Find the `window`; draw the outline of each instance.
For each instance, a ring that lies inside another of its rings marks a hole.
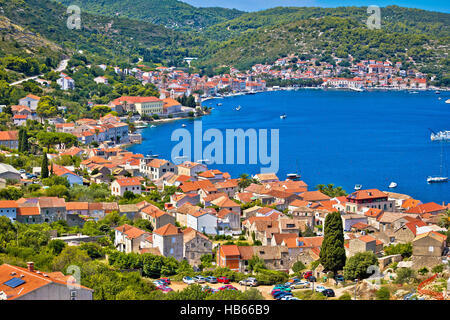
[[[170,248],[170,254],[173,254],[174,253],[174,249],[172,248]]]
[[[176,238],[174,237],[172,237],[172,243],[175,243],[176,242]]]
[[[70,293],[70,300],[76,300],[77,295],[77,291],[76,290],[72,290]]]

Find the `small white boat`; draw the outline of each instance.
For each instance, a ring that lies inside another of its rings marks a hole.
[[[449,141],[450,139],[450,130],[445,130],[447,131],[440,131],[436,133],[431,133],[430,138],[433,141]]]
[[[417,94],[420,92],[416,91],[411,91],[410,94]]]
[[[440,91],[435,91],[435,94],[440,94]]]
[[[430,176],[427,178],[427,182],[430,183],[439,183],[448,182],[448,177],[440,177],[438,176],[434,177]]]
[[[362,189],[362,185],[360,184],[356,184],[354,188],[354,190],[358,190],[357,191]]]
[[[217,106],[222,106],[223,104],[222,103],[218,103]]]
[[[182,127],[186,127],[186,124],[182,124]]]
[[[280,119],[285,119],[288,117],[286,116],[288,115],[284,114],[280,116]]]
[[[389,188],[396,188],[397,187],[397,183],[393,182],[391,182],[389,186]]]
[[[156,126],[155,125],[151,125],[150,128],[155,128]]]
[[[445,102],[445,103],[450,104],[450,99],[447,99]]]
[[[239,111],[240,111],[242,107],[240,105],[234,110]]]

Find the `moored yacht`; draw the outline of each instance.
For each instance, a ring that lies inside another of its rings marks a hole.
[[[354,188],[354,190],[356,190],[357,191],[362,189],[362,185],[360,184],[356,184]]]

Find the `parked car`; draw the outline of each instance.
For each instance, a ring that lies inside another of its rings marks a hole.
[[[322,294],[326,296],[327,297],[335,297],[335,295],[334,290],[330,289],[326,289],[322,291]]]
[[[206,281],[210,283],[216,283],[218,282],[217,278],[212,276],[208,276],[207,278],[206,276]]]
[[[281,291],[279,292],[275,292],[277,293],[273,294],[274,299],[280,300],[282,298],[288,296],[292,296],[292,293],[288,292],[285,292]]]
[[[315,287],[315,291],[318,292],[322,292],[327,289],[323,286],[321,285],[319,285]]]
[[[229,279],[226,277],[218,277],[217,280],[217,282],[226,284],[230,283],[230,279]]]
[[[158,286],[165,285],[167,284],[163,281],[159,280],[155,280],[154,279],[153,284],[155,284],[155,286]]]
[[[279,300],[300,300],[299,298],[289,295],[285,295]]]
[[[156,281],[161,281],[165,283],[166,285],[170,285],[171,283],[170,278],[161,278]]]
[[[238,289],[231,285],[225,285],[221,287],[220,286],[219,290],[238,290]]]
[[[304,280],[305,279],[309,279],[312,275],[313,277],[313,275],[312,271],[307,271],[303,273]]]
[[[249,278],[239,281],[239,284],[245,286],[249,286],[254,287],[258,286],[258,283],[256,279],[254,278]]]
[[[336,282],[344,282],[345,280],[343,275],[336,275],[335,278]]]
[[[195,282],[195,281],[192,277],[188,276],[187,276],[183,278],[183,282],[184,282],[190,285],[190,284],[194,284]]]
[[[196,281],[194,282],[200,283],[204,283],[206,282],[206,278],[202,276],[198,275],[197,277],[196,275],[193,279]]]
[[[310,287],[310,283],[306,281],[298,281],[300,282],[296,282],[290,285],[290,288],[293,289],[301,289],[308,288]]]
[[[157,289],[162,291],[163,292],[167,293],[168,292],[173,291],[173,289],[169,287],[164,285],[161,285],[156,287]]]
[[[22,169],[21,170],[20,168],[19,173],[24,174],[22,173],[26,173],[26,170]]]

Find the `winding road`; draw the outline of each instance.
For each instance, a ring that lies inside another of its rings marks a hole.
[[[65,59],[61,61],[60,62],[57,68],[51,71],[60,72],[66,69],[69,59]],[[38,75],[26,78],[12,83],[9,85],[12,86],[17,85],[23,82],[25,82],[29,80],[34,80],[42,76],[43,76],[43,74],[39,74],[41,75]]]

